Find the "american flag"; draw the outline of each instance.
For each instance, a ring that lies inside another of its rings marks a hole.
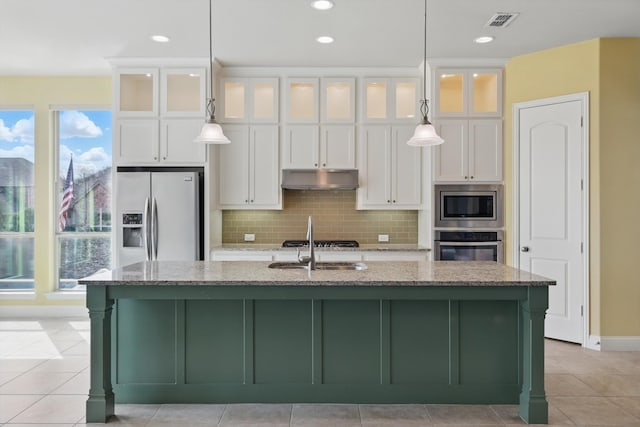
[[[66,224],[67,214],[71,204],[73,200],[73,160],[71,157],[66,178],[64,183],[63,190],[62,198],[59,215],[58,222],[60,232],[64,231]]]

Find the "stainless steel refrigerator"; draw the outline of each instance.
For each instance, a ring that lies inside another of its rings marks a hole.
[[[204,259],[204,214],[203,210],[204,182],[202,168],[165,168],[117,167],[116,228],[117,266],[123,266],[145,260],[197,260]]]

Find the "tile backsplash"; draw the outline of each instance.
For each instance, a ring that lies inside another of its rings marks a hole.
[[[310,214],[314,219],[314,238],[321,240],[336,239],[352,239],[364,244],[377,244],[378,234],[388,234],[390,243],[400,243],[415,244],[418,240],[418,211],[402,210],[385,211],[375,210],[356,210],[356,190],[338,191],[324,191],[284,190],[283,195],[283,210],[227,210],[222,212],[222,243],[244,243],[244,233],[254,233],[256,244],[271,243],[281,244],[283,240],[302,239],[306,238],[307,219]]]

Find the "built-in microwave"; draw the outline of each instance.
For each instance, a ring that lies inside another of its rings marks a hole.
[[[435,227],[472,228],[503,228],[503,186],[499,184],[471,184],[467,185],[453,184],[436,184],[434,188],[435,210],[434,208]]]

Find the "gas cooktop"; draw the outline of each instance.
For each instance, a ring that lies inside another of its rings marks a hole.
[[[352,248],[359,247],[359,243],[354,240],[314,240],[314,247],[331,247],[348,248]],[[282,247],[308,247],[309,245],[308,240],[286,240],[282,243]]]

